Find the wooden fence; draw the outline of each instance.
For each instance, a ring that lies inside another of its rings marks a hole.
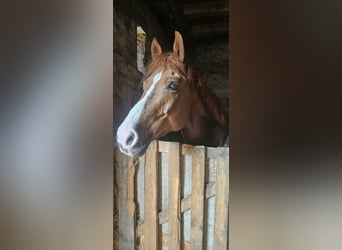
[[[154,141],[149,147],[145,155],[136,161],[117,152],[115,161],[118,204],[118,225],[119,229],[117,247],[119,249],[144,249],[148,250],[159,249],[200,249],[228,249],[228,209],[229,187],[229,149],[225,147],[213,148],[201,146],[193,146],[171,142]]]

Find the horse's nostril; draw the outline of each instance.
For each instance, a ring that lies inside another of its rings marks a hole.
[[[131,131],[126,141],[126,145],[129,146],[131,146],[133,143],[135,139],[135,134],[132,132]]]

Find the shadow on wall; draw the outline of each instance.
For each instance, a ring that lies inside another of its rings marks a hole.
[[[187,45],[188,51],[189,61],[193,64],[200,74],[200,76],[205,82],[212,91],[223,100],[226,100],[229,96],[229,61],[228,57],[229,53],[229,46],[227,38],[219,38],[214,40],[212,39],[204,39],[198,40],[191,42],[191,46]]]

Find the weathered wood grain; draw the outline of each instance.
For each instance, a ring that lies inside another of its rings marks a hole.
[[[191,249],[195,250],[203,248],[202,243],[203,245],[203,217],[204,211],[205,189],[205,162],[206,158],[205,147],[196,147],[193,152],[192,167],[192,186],[191,209]]]
[[[159,166],[158,161],[158,144],[155,140],[149,147],[146,153],[145,172],[145,200],[144,209],[145,213],[144,220],[144,235],[147,235],[144,238],[144,245],[145,249],[152,250],[157,250],[158,248],[158,200],[157,202],[158,194],[158,170]]]
[[[180,248],[181,219],[180,206],[180,148],[179,143],[169,143],[169,153],[168,158],[169,176],[168,183],[169,189],[169,207],[168,211],[169,215],[169,232],[168,243],[169,249],[179,250]]]
[[[217,164],[217,169],[216,198],[215,213],[214,236],[214,250],[218,249],[223,250],[228,249],[228,212],[229,190],[229,168],[228,159],[229,159],[228,155],[229,153],[228,148],[220,148],[218,153]]]
[[[134,185],[134,165],[132,165],[132,159],[120,153],[119,150],[114,150],[114,159],[116,171],[115,172],[116,174],[115,179],[117,190],[114,191],[117,193],[117,200],[118,220],[119,242],[115,245],[120,249],[135,249],[136,242],[135,227],[136,229],[135,220],[134,189],[135,188],[131,186]]]

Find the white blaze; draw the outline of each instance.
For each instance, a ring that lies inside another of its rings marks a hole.
[[[161,71],[154,76],[152,85],[151,85],[143,98],[136,103],[136,105],[132,108],[127,116],[118,129],[117,133],[117,137],[118,141],[125,140],[127,135],[126,136],[126,132],[130,129],[134,127],[134,126],[138,121],[141,115],[146,103],[148,99],[151,95],[155,87],[161,78],[162,76],[162,71]]]

